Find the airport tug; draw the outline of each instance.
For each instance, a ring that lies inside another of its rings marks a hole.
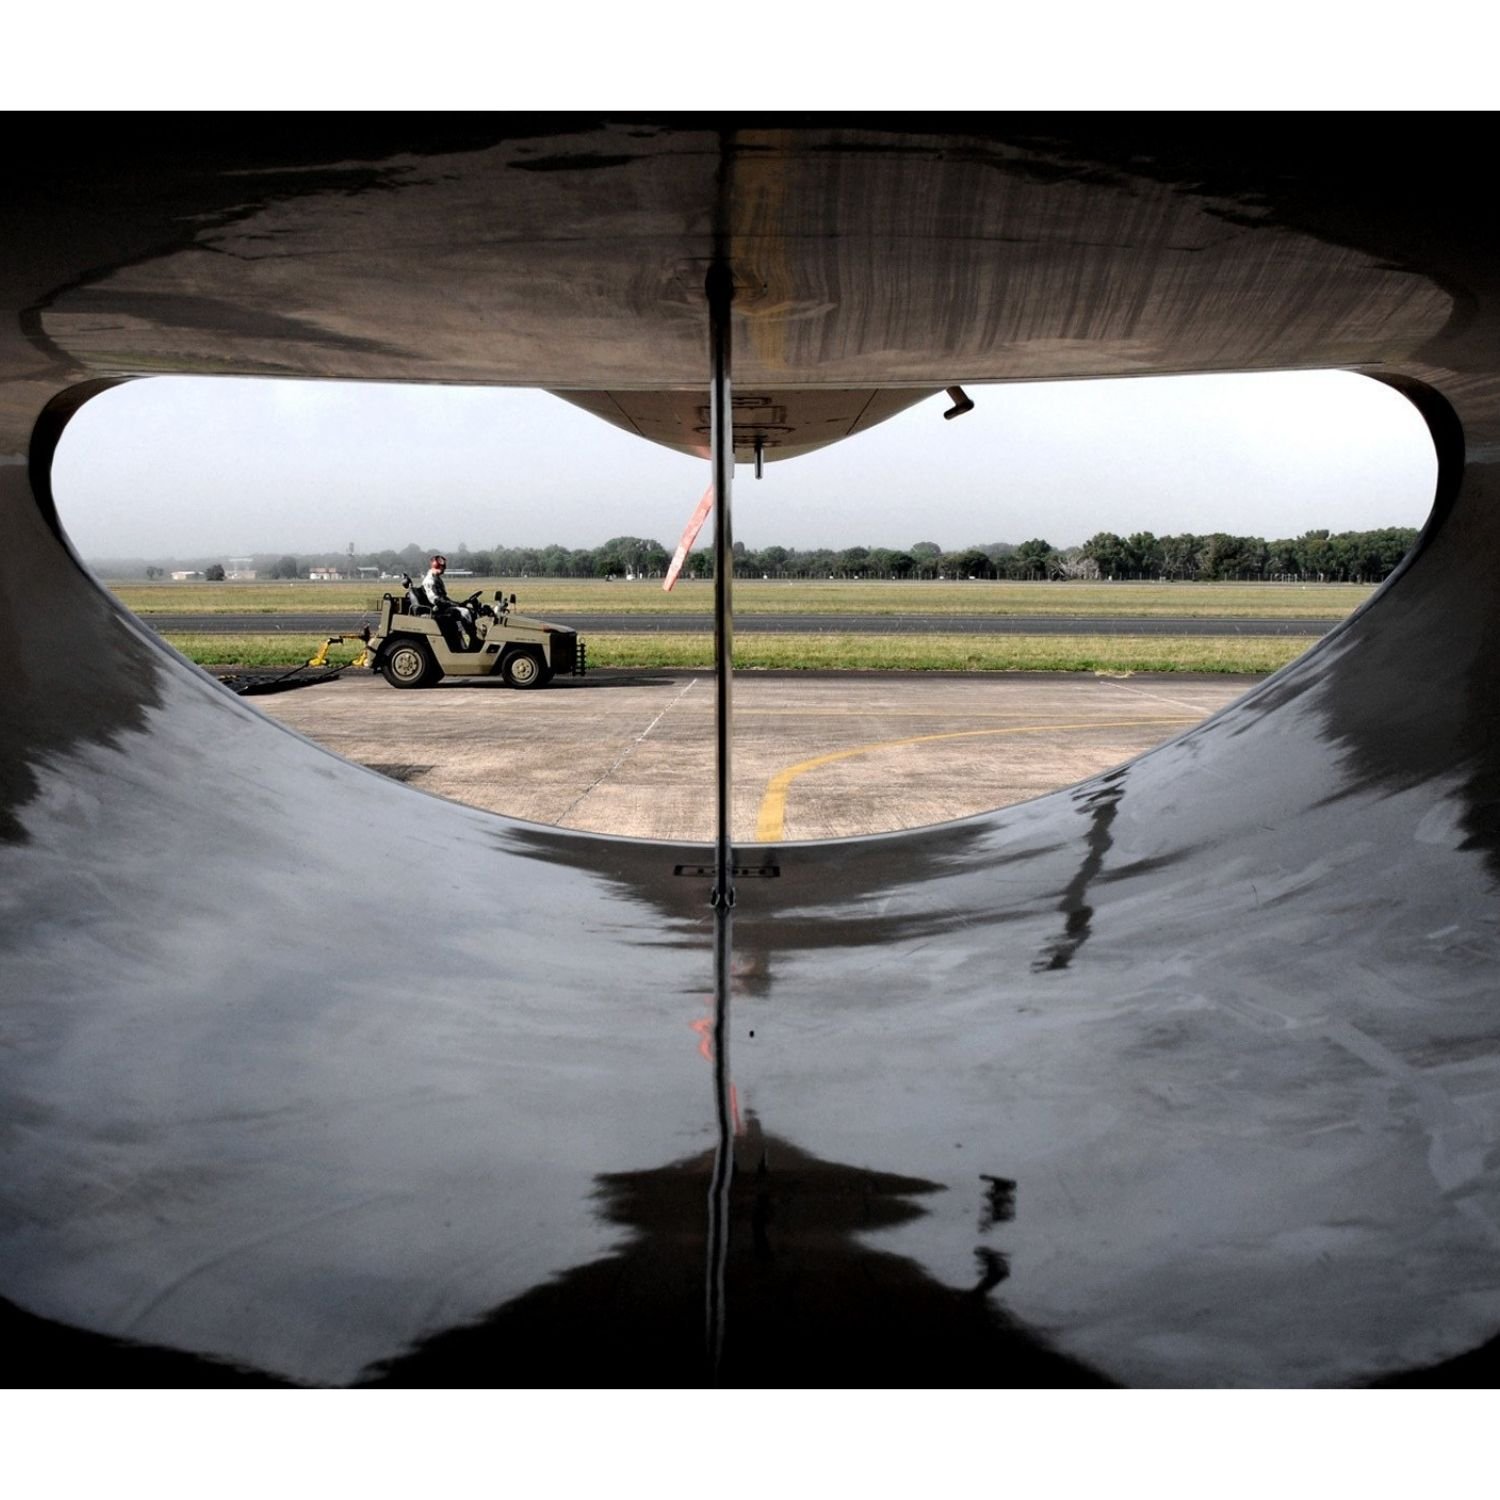
[[[509,687],[524,689],[542,688],[559,675],[584,676],[586,669],[586,648],[574,629],[514,613],[516,595],[495,591],[492,603],[480,603],[480,591],[438,616],[429,605],[424,591],[405,576],[406,595],[383,595],[379,623],[369,637],[362,664],[380,672],[394,688],[432,687],[445,676],[500,676]],[[466,611],[472,627],[466,632],[457,616],[457,609]]]

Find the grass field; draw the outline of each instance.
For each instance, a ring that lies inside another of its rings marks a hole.
[[[1369,596],[1370,587],[1353,585],[1188,584],[799,582],[750,580],[735,582],[735,613],[1101,616],[1298,619],[1343,617]],[[1129,636],[828,635],[758,632],[737,637],[734,662],[741,669],[960,670],[1270,672],[1305,650],[1306,640]],[[354,621],[375,611],[387,584],[288,582],[116,585],[120,600],[148,620],[155,613],[265,613],[269,628],[278,614],[329,611]],[[713,608],[711,584],[685,581],[667,595],[655,581],[553,580],[456,580],[455,595],[498,588],[517,593],[522,611],[543,617],[576,613],[661,614],[707,613]],[[712,665],[711,636],[589,632],[589,659],[594,665],[624,667],[700,667]],[[289,637],[268,633],[238,636],[180,634],[166,638],[199,664],[290,665],[311,655],[320,643],[316,636]],[[329,660],[349,660],[356,648],[332,649]]]
[[[734,657],[737,670],[798,669],[973,671],[1182,672],[1254,674],[1275,671],[1306,649],[1306,641],[1264,637],[1048,636],[984,636],[941,634],[906,636],[757,633],[736,638]],[[587,639],[589,665],[597,667],[640,668],[711,668],[712,636],[706,635],[619,634],[590,635]],[[314,637],[291,641],[284,635],[171,635],[164,638],[199,665],[289,666],[310,656],[319,643]],[[358,644],[329,648],[329,662],[348,662],[359,653]]]
[[[1349,613],[1372,592],[1370,586],[1339,584],[1137,583],[889,582],[736,580],[734,598],[736,613],[906,614],[1183,617],[1190,618],[1254,617],[1272,619],[1339,618]],[[128,608],[148,618],[155,613],[341,613],[356,617],[376,610],[383,591],[400,589],[393,583],[317,583],[291,582],[113,584],[112,590]],[[517,593],[521,611],[536,615],[583,613],[692,614],[712,611],[712,583],[682,580],[670,595],[655,581],[512,579],[451,579],[451,594],[461,598],[477,588]]]

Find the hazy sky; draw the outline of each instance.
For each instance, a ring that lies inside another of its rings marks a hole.
[[[709,478],[708,466],[620,431],[542,391],[163,377],[116,388],[90,403],[70,425],[56,459],[55,489],[63,522],[85,557],[140,557],[325,550],[514,545],[592,546],[620,533],[655,538],[671,549]],[[1424,425],[1404,399],[1374,382],[1341,372],[972,386],[975,411],[946,423],[942,395],[866,433],[809,456],[768,465],[762,482],[744,465],[735,475],[735,537],[749,546],[905,546],[928,539],[946,548],[1040,536],[1062,547],[1102,530],[1293,535],[1317,525],[1336,530],[1422,524],[1431,500],[1436,465]]]

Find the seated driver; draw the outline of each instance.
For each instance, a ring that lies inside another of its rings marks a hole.
[[[430,558],[428,571],[422,579],[420,587],[424,590],[440,623],[446,615],[456,617],[460,624],[465,638],[465,649],[472,649],[475,642],[473,615],[467,607],[454,604],[448,596],[444,581],[447,562],[443,555],[435,554]]]

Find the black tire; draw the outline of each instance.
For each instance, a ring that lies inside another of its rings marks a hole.
[[[380,666],[382,674],[391,686],[403,689],[422,688],[434,684],[441,675],[429,649],[421,639],[414,637],[402,637],[384,653]]]
[[[533,649],[516,650],[508,656],[502,666],[502,677],[509,687],[528,690],[544,686],[549,677],[541,653]]]

